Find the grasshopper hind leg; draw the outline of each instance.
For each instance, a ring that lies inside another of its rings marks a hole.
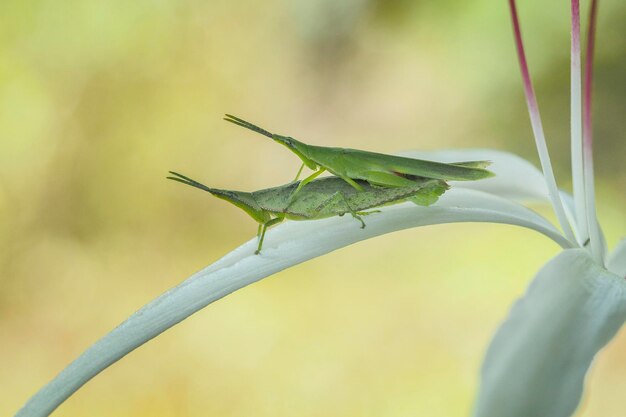
[[[359,228],[363,229],[367,226],[366,225],[361,216],[355,212],[351,211],[350,214],[351,212],[352,217],[359,221],[361,223],[361,227]]]
[[[365,216],[377,213],[381,213],[383,211],[379,210],[373,210],[369,211],[358,211],[355,213],[361,216]]]
[[[324,209],[327,205],[337,202],[342,202],[345,206],[346,213],[349,213],[357,220],[361,223],[361,229],[365,228],[366,225],[361,216],[369,214],[364,212],[358,212],[353,209],[348,202],[344,194],[338,191],[337,191],[325,201],[316,208],[315,212],[317,213]],[[337,213],[338,216],[342,217],[345,213]]]
[[[368,211],[355,211],[357,212],[350,211],[351,215],[356,219],[360,221],[362,225],[361,228],[365,228],[365,224],[362,218],[362,216],[366,216],[377,213],[382,213],[382,211],[380,210],[372,210]],[[350,206],[346,203],[347,207],[350,208]]]
[[[344,193],[339,193],[340,196],[349,212],[352,216],[354,218],[357,220],[361,223],[361,229],[365,229],[366,225],[361,215],[366,215],[370,213],[360,212],[358,212],[353,209],[352,208],[345,197]]]

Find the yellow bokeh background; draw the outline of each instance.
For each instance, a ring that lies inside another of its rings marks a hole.
[[[220,120],[224,113],[233,113],[275,131],[315,144],[359,148],[388,153],[408,149],[486,147],[512,151],[536,163],[537,159],[523,98],[506,3],[489,1],[325,0],[263,1],[5,1],[0,6],[0,415],[11,415],[37,390],[91,344],[147,302],[255,235],[256,223],[227,203],[163,179],[173,169],[218,188],[253,190],[289,182],[300,164],[290,152],[266,139]],[[56,411],[55,416],[459,416],[468,415],[477,389],[480,360],[493,332],[540,266],[559,251],[557,245],[534,232],[506,225],[456,224],[408,230],[362,242],[277,274],[211,305],[129,355],[87,384]],[[626,233],[623,115],[626,110],[626,38],[623,27],[626,4],[602,4],[597,51],[596,96],[596,159],[599,215],[611,247]],[[568,142],[569,54],[568,1],[551,4],[535,1],[520,5],[521,19],[559,185],[570,188]],[[626,334],[622,333],[597,357],[579,416],[617,417],[624,415],[626,382]],[[536,207],[551,218],[550,207]]]

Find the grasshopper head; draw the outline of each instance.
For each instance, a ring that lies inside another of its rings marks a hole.
[[[242,209],[256,221],[259,223],[264,223],[270,220],[270,216],[268,212],[262,209],[252,197],[250,193],[238,191],[224,190],[213,189],[209,192],[214,196],[226,201]]]
[[[264,223],[270,220],[271,216],[268,212],[258,205],[251,193],[239,191],[225,190],[210,188],[181,174],[170,171],[173,176],[167,177],[169,179],[201,189],[242,209],[256,221],[259,223]]]
[[[301,159],[304,164],[311,169],[317,169],[317,165],[310,157],[309,159],[307,150],[308,146],[303,143],[298,141],[291,137],[283,136],[268,132],[268,131],[262,128],[231,114],[227,114],[224,120],[261,134],[287,147]]]
[[[297,155],[307,167],[313,170],[317,169],[318,165],[313,160],[308,157],[308,145],[298,141],[293,138],[274,134],[262,128],[233,115],[226,114],[224,120],[237,125],[243,127],[261,134],[272,139],[277,142],[285,146]]]
[[[301,159],[302,161],[309,169],[316,170],[319,165],[309,158],[308,154],[309,146],[291,137],[287,137],[275,134],[271,135],[273,140],[283,145],[289,149]]]

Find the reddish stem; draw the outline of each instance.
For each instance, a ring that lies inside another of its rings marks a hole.
[[[572,0],[571,4],[572,26],[572,34],[571,55],[574,60],[579,61],[578,57],[580,52],[580,13],[579,0]]]
[[[549,196],[558,219],[565,235],[570,242],[575,242],[576,239],[566,216],[560,196],[552,168],[546,143],[536,97],[532,84],[526,58],[516,6],[515,0],[509,0],[516,47],[521,70],[530,119],[533,132]]]
[[[585,61],[584,90],[583,121],[583,130],[584,144],[587,152],[591,152],[593,139],[592,124],[592,92],[593,70],[593,62],[595,47],[595,38],[598,0],[592,0],[589,21],[587,40],[587,47]]]
[[[597,0],[592,0],[589,20],[589,24],[587,38],[587,48],[585,62],[583,117],[583,143],[584,163],[587,215],[587,222],[590,235],[591,251],[592,255],[599,264],[603,264],[604,252],[601,240],[601,234],[597,220],[595,201],[595,193],[593,159],[592,147],[593,141],[592,134],[592,96],[593,62],[598,2]]]
[[[515,40],[516,48],[521,70],[525,92],[526,92],[526,98],[531,111],[535,113],[538,109],[537,102],[528,67],[525,53],[523,43],[519,21],[515,0],[509,0]]]
[[[571,132],[571,152],[572,182],[573,188],[576,219],[578,226],[578,243],[582,244],[588,239],[586,196],[584,173],[583,141],[582,136],[582,99],[580,27],[580,0],[571,0],[571,25],[572,29],[571,36],[571,101],[570,110],[571,114],[570,118]]]

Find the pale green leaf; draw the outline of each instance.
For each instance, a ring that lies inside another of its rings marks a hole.
[[[607,262],[607,269],[612,272],[621,277],[626,278],[626,237],[619,242],[617,246],[609,256]]]
[[[579,248],[564,251],[545,265],[539,272],[523,297],[515,303],[506,319],[497,331],[487,351],[481,374],[481,384],[474,415],[478,417],[521,417],[536,416],[567,417],[572,415],[580,401],[585,376],[596,353],[612,339],[626,319],[626,281],[595,264],[587,251]]]
[[[286,222],[268,231],[261,255],[254,255],[257,243],[254,238],[148,304],[88,349],[31,399],[17,415],[33,417],[46,416],[87,381],[137,347],[209,304],[243,287],[284,269],[356,242],[390,232],[413,227],[456,222],[486,222],[511,224],[532,229],[544,234],[566,248],[570,244],[548,221],[532,211],[512,201],[479,191],[464,189],[453,189],[443,195],[436,204],[426,207],[408,203],[382,208],[382,212],[369,215],[366,219],[367,227],[361,230],[359,222],[347,216],[314,221]]]

